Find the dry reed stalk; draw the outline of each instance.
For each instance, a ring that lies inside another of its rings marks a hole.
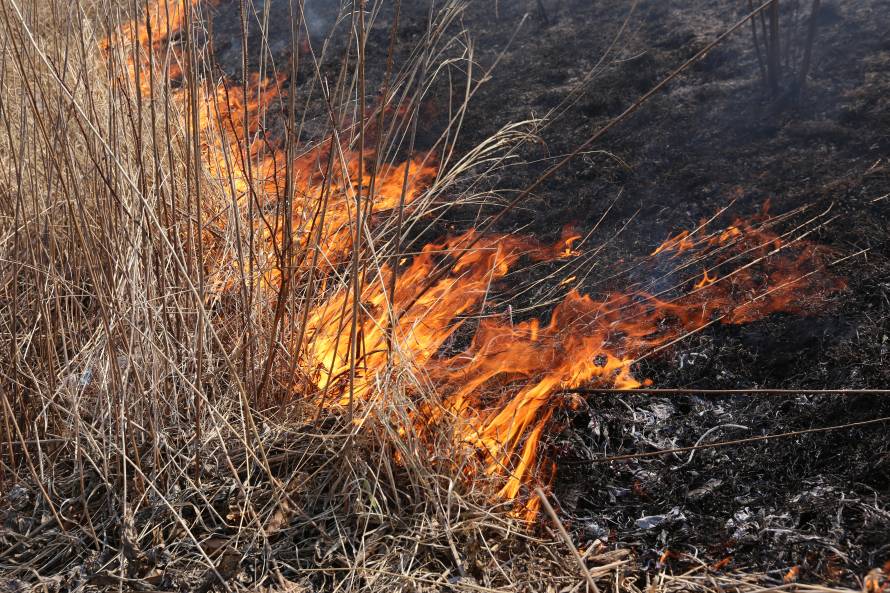
[[[237,589],[213,540],[218,531],[234,534],[226,554],[250,550],[269,568],[255,580],[294,578],[302,559],[286,541],[323,541],[322,567],[352,562],[346,589],[426,578],[431,565],[418,565],[397,576],[385,576],[392,559],[422,551],[434,563],[443,532],[429,529],[431,516],[444,521],[452,538],[463,538],[470,525],[489,536],[520,531],[505,509],[490,511],[481,492],[468,491],[456,478],[471,460],[453,453],[450,435],[440,437],[441,458],[431,461],[423,453],[430,444],[403,432],[428,385],[410,366],[394,365],[380,384],[390,395],[377,403],[354,402],[354,413],[367,423],[361,432],[338,414],[325,411],[314,424],[301,403],[273,416],[259,407],[282,389],[275,371],[280,356],[292,370],[304,339],[305,313],[339,287],[390,281],[380,270],[406,232],[419,225],[434,196],[461,181],[479,160],[491,167],[519,136],[510,132],[448,168],[416,207],[400,209],[399,218],[372,230],[363,221],[369,188],[355,192],[353,271],[345,277],[333,277],[321,254],[330,184],[325,182],[305,230],[309,243],[280,242],[280,267],[290,271],[301,258],[307,269],[284,275],[271,296],[260,292],[257,224],[265,191],[248,182],[244,199],[235,192],[240,179],[257,177],[255,158],[244,146],[221,150],[219,171],[209,171],[203,148],[239,125],[244,143],[250,140],[246,100],[238,113],[211,104],[208,129],[199,129],[208,60],[195,38],[205,34],[202,11],[181,2],[160,2],[158,12],[134,2],[101,2],[89,8],[52,1],[43,6],[2,0],[3,44],[0,66],[0,122],[5,130],[0,153],[0,183],[16,190],[2,203],[0,241],[13,266],[3,268],[0,287],[10,306],[1,308],[3,381],[2,476],[4,491],[23,486],[34,509],[46,510],[52,521],[18,544],[16,562],[0,556],[5,571],[16,579],[38,579],[77,567],[92,553],[108,554],[107,570],[84,573],[80,585],[103,582],[137,587],[145,559],[163,551],[172,558],[165,570],[207,584]],[[308,55],[309,91],[287,97],[285,199],[276,208],[289,238],[294,211],[292,159],[298,155],[302,100],[326,105],[332,150],[320,164],[326,180],[347,169],[345,146],[362,143],[363,127],[343,124],[356,99],[363,119],[365,89],[351,84],[349,72],[364,66],[344,56],[332,85],[326,82],[319,55]],[[449,1],[441,14],[430,13],[430,31],[407,65],[391,64],[389,102],[410,107],[404,120],[390,119],[383,107],[373,116],[388,127],[374,142],[372,179],[409,134],[411,150],[421,102],[444,55],[457,46],[459,6]],[[104,55],[94,49],[128,13],[148,43],[114,43]],[[167,41],[172,23],[185,5],[184,52],[178,54]],[[342,433],[354,441],[358,454],[337,467],[330,463],[343,449]],[[177,62],[185,73],[184,104],[170,72]],[[213,270],[213,260],[231,253],[235,269]],[[248,7],[242,4],[242,38],[255,26]],[[55,14],[60,30],[42,25],[41,9]],[[449,130],[436,145],[451,152],[456,130]],[[406,541],[389,553],[379,546],[393,537]],[[354,307],[342,317],[347,326],[363,313]],[[448,496],[443,495],[442,479],[453,474]],[[234,288],[222,296],[217,287],[229,284]],[[518,579],[504,568],[499,578]],[[244,83],[244,97],[256,91]]]

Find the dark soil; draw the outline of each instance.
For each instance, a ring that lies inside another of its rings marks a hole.
[[[744,216],[769,196],[776,213],[806,204],[835,209],[838,219],[818,234],[817,240],[845,254],[870,250],[844,266],[851,288],[816,318],[777,315],[748,326],[717,329],[694,338],[638,372],[663,387],[887,388],[890,384],[890,265],[890,198],[890,127],[890,39],[885,30],[890,1],[822,2],[810,77],[799,95],[786,77],[781,94],[772,97],[761,81],[749,27],[740,30],[592,148],[612,153],[584,155],[565,168],[501,225],[501,231],[528,225],[536,234],[552,237],[566,222],[589,229],[619,194],[606,225],[615,230],[631,215],[634,221],[607,250],[613,259],[645,254],[677,229],[693,227],[741,193],[732,210]],[[665,561],[679,570],[690,563],[689,556],[733,568],[784,572],[799,564],[801,579],[852,584],[855,577],[890,560],[890,451],[886,424],[772,440],[765,443],[603,464],[597,458],[677,447],[854,422],[889,415],[888,398],[820,396],[657,397],[628,394],[590,397],[584,411],[566,413],[564,431],[550,441],[559,469],[554,489],[580,543],[596,539],[635,548],[652,568]],[[557,2],[545,2],[546,21],[532,2],[500,7],[500,16],[492,15],[489,3],[472,4],[465,22],[492,53],[504,46],[525,9],[532,15],[476,101],[469,129],[482,135],[496,131],[492,124],[539,115],[556,105],[599,59],[628,14],[631,2]],[[571,108],[544,131],[545,145],[526,155],[530,162],[568,152],[743,15],[744,2],[640,2],[616,48],[617,53]],[[523,188],[543,169],[530,164],[502,182]],[[809,15],[809,3],[801,3],[802,14]]]
[[[746,25],[604,137],[592,150],[571,162],[496,225],[500,232],[522,228],[542,239],[554,239],[565,224],[591,229],[614,202],[597,236],[608,237],[633,218],[602,254],[606,261],[645,255],[674,231],[692,227],[735,199],[732,215],[749,216],[768,197],[776,214],[810,203],[816,212],[832,206],[836,220],[810,237],[844,255],[869,250],[842,265],[850,288],[816,317],[773,316],[753,324],[705,331],[637,371],[660,387],[890,388],[890,124],[890,0],[825,1],[816,17],[818,26],[810,76],[802,90],[787,73],[778,96],[768,92],[761,79],[750,30]],[[795,395],[797,396],[659,397],[634,394],[589,397],[586,409],[563,413],[563,432],[552,435],[548,447],[559,468],[553,489],[579,545],[596,538],[615,546],[632,547],[652,568],[665,561],[680,570],[692,557],[731,568],[784,572],[799,564],[801,579],[846,583],[890,559],[890,449],[886,424],[778,439],[763,443],[603,464],[598,458],[739,438],[867,420],[890,414],[890,398]],[[501,62],[474,98],[460,146],[467,150],[508,122],[540,116],[559,105],[600,60],[626,20],[626,28],[576,100],[541,131],[542,143],[527,146],[521,154],[526,163],[486,182],[494,189],[522,188],[744,15],[748,3],[719,0],[643,0],[630,15],[631,1],[558,0],[503,2],[478,0],[469,4],[461,23],[476,41],[481,73],[503,52]],[[406,43],[424,30],[427,3],[403,2],[400,36]],[[384,64],[389,23],[384,13],[370,35],[369,64]],[[239,74],[240,44],[218,48],[221,66]],[[788,1],[783,19],[807,22],[810,3]],[[443,115],[425,118],[420,142],[432,142],[445,120]],[[479,219],[479,211],[455,210],[450,221],[458,227]],[[430,113],[444,113],[445,82],[429,99]],[[369,89],[382,78],[382,70],[369,67]]]

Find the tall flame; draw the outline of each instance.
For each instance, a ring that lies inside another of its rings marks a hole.
[[[349,341],[353,293],[345,287],[308,311],[303,342],[295,354],[306,382],[301,393],[330,408],[347,404],[351,374],[353,398],[366,401],[375,395],[375,377],[396,359],[427,374],[442,396],[438,403],[425,402],[412,420],[424,432],[447,424],[458,445],[469,445],[480,461],[479,472],[497,478],[500,498],[521,501],[524,486],[552,475],[552,467],[539,457],[540,444],[555,410],[567,403],[559,390],[588,384],[632,390],[647,382],[633,371],[635,363],[710,325],[747,323],[775,312],[809,313],[817,309],[818,296],[844,288],[843,280],[820,272],[818,246],[801,239],[788,240],[768,229],[766,214],[707,234],[707,223],[667,239],[648,257],[652,270],[667,262],[674,268],[668,276],[672,285],[657,292],[636,290],[591,296],[571,289],[546,320],[528,319],[515,323],[510,314],[480,318],[469,346],[455,354],[447,345],[457,330],[484,307],[487,295],[521,262],[575,258],[581,235],[569,231],[553,246],[517,235],[481,236],[474,230],[427,245],[397,275],[394,294],[389,294],[393,270],[389,265],[369,274],[360,290],[357,346]],[[256,199],[261,210],[276,206],[285,190],[284,171],[289,152],[269,138],[258,139],[260,122],[279,97],[283,79],[252,77],[245,86],[224,81],[202,92],[198,125],[203,139],[202,157],[208,171],[229,193],[240,209]],[[373,167],[373,151],[360,154],[330,138],[292,159],[294,205],[291,224],[299,248],[318,248],[333,270],[352,250],[350,227],[360,161]],[[416,199],[438,173],[431,154],[417,154],[406,162],[383,166],[376,174],[371,213],[383,212]],[[173,13],[164,13],[157,3],[149,8],[147,18],[155,24],[152,41],[136,22],[124,26],[103,44],[105,50],[123,42],[141,48],[139,67],[147,68],[149,52],[159,52],[167,39],[184,24],[184,11],[200,1],[190,0],[187,7],[175,2]],[[275,253],[285,227],[280,219],[256,223],[266,262],[260,264],[260,285],[271,292],[279,286],[280,268]],[[534,517],[537,507],[536,499],[516,503],[519,513]],[[169,76],[181,76],[181,67],[167,66]],[[217,261],[217,272],[236,265],[231,262]],[[134,78],[137,61],[130,58],[127,72]],[[152,93],[142,76],[139,90],[148,96]],[[172,93],[186,107],[182,90]]]

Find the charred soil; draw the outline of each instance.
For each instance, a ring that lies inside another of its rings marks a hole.
[[[888,1],[824,2],[816,15],[817,33],[811,73],[802,92],[768,93],[760,76],[750,28],[743,27],[549,181],[500,224],[514,229],[526,224],[541,235],[554,234],[566,223],[589,229],[614,202],[605,225],[615,230],[632,220],[605,251],[612,260],[648,252],[677,228],[692,228],[737,197],[732,209],[749,213],[768,197],[777,213],[807,204],[832,209],[838,218],[818,233],[818,241],[848,255],[867,248],[868,252],[843,264],[850,288],[819,316],[803,318],[777,314],[753,324],[704,332],[636,371],[662,387],[731,388],[885,388],[890,384],[886,361],[890,350],[890,234],[889,103],[890,42],[880,23],[890,10]],[[802,579],[846,583],[890,559],[890,456],[884,425],[791,437],[741,446],[602,463],[601,458],[854,422],[888,415],[888,398],[813,396],[684,396],[667,398],[638,394],[589,396],[581,411],[565,413],[562,433],[549,441],[559,469],[554,489],[580,543],[597,539],[635,548],[648,565],[692,566],[691,557],[710,564],[785,574],[796,565]],[[505,51],[491,81],[480,91],[468,128],[482,135],[494,131],[489,122],[540,116],[560,104],[597,64],[627,19],[616,46],[563,112],[541,132],[543,141],[525,153],[526,163],[498,182],[521,188],[745,14],[742,2],[641,2],[631,14],[631,3],[553,1],[500,6],[499,14],[475,4],[464,22],[479,35],[489,60]],[[526,9],[529,18],[508,44]],[[797,3],[805,16],[810,3]]]

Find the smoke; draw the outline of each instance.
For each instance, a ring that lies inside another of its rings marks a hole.
[[[331,33],[331,30],[335,24],[340,8],[338,0],[305,0],[303,8],[303,13],[305,21],[305,26],[308,31],[310,40],[313,44],[321,42],[327,36]]]

